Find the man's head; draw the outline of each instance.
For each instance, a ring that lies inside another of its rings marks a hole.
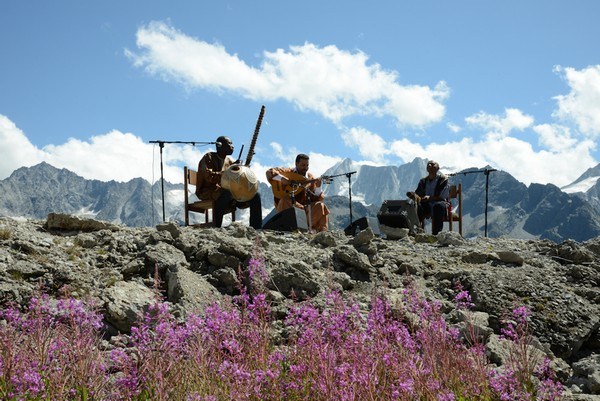
[[[302,175],[306,175],[307,172],[309,168],[309,156],[305,154],[298,154],[296,157],[295,164],[297,172]]]
[[[217,153],[221,156],[225,156],[230,155],[233,153],[234,147],[232,142],[230,138],[226,136],[221,136],[216,139],[216,145]]]
[[[439,171],[439,165],[436,161],[430,160],[427,164],[427,172],[428,172],[430,177],[432,177],[436,176],[438,171]]]

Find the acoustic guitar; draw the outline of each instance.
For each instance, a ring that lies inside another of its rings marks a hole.
[[[296,196],[300,194],[305,190],[307,185],[320,179],[326,180],[328,177],[323,177],[312,179],[308,179],[304,176],[300,174],[293,172],[278,173],[287,179],[291,183],[287,184],[283,184],[281,181],[273,180],[269,180],[270,185],[271,183],[273,193],[275,198],[280,199],[286,197],[290,197],[292,193]]]

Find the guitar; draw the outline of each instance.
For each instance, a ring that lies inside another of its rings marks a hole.
[[[324,176],[313,179],[308,179],[303,175],[293,172],[284,172],[279,174],[287,179],[290,183],[285,185],[283,182],[271,179],[269,182],[271,184],[273,193],[275,198],[280,199],[286,197],[290,197],[292,193],[296,196],[302,193],[310,183],[315,182],[320,179],[327,183],[329,176]]]

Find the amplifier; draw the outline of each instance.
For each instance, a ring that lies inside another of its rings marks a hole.
[[[390,227],[399,228],[407,228],[414,233],[419,226],[419,221],[415,204],[413,200],[409,199],[407,200],[386,200],[383,202],[377,215],[380,224]]]
[[[265,229],[279,231],[301,231],[305,232],[308,231],[308,225],[305,211],[296,207],[292,207],[275,214],[264,223],[262,228]]]

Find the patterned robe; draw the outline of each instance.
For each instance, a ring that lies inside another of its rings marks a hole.
[[[209,152],[203,156],[198,165],[198,179],[195,194],[202,200],[217,200],[223,190],[220,185],[222,172],[235,162],[231,157],[227,156],[223,159],[218,156],[216,152]]]

